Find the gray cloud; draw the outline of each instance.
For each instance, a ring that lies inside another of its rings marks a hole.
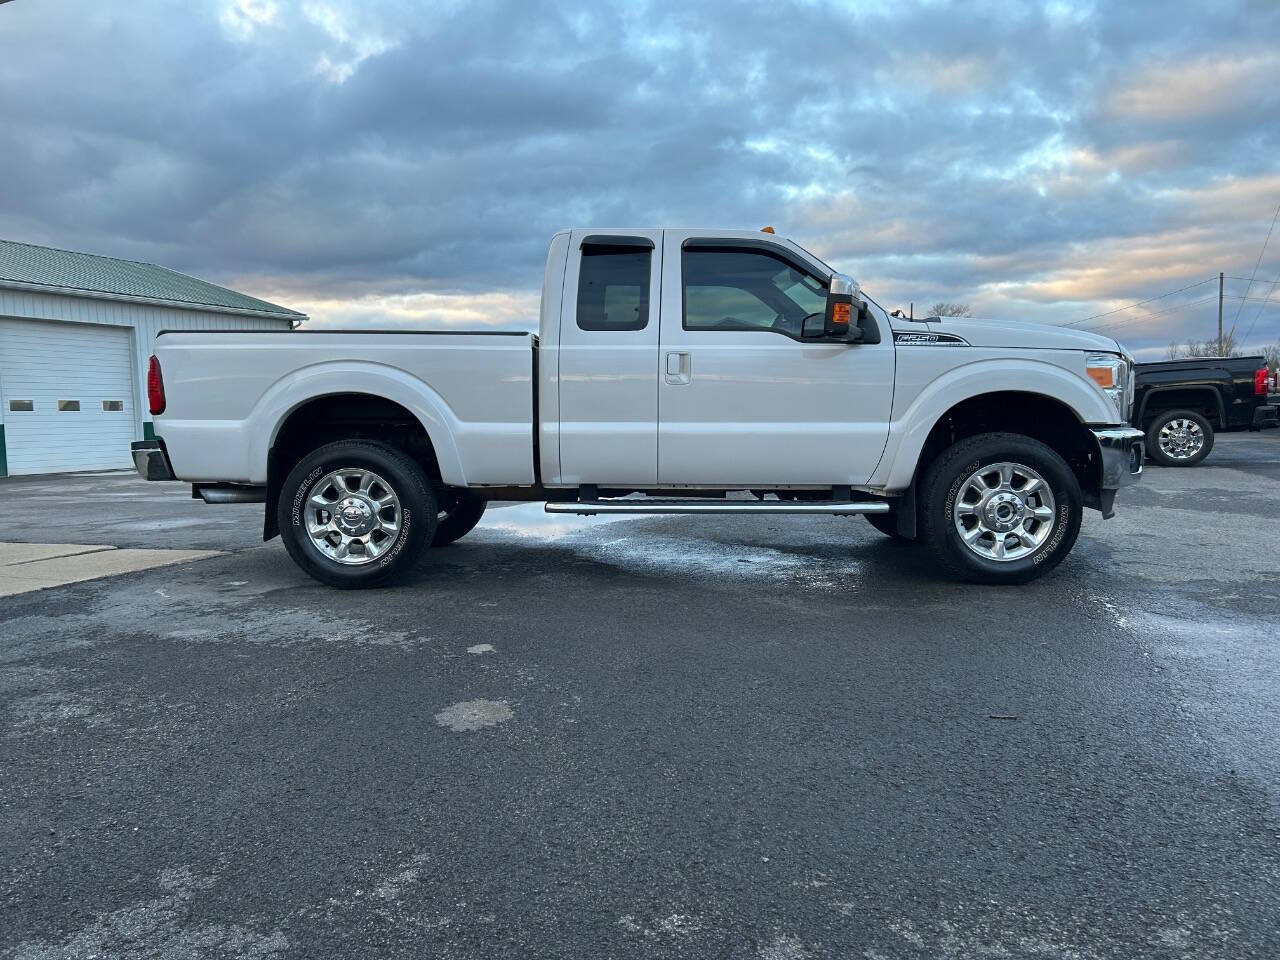
[[[335,319],[470,322],[528,320],[547,238],[558,227],[580,224],[775,226],[860,278],[883,303],[967,299],[986,314],[1061,322],[1101,312],[1217,273],[1248,275],[1280,192],[1280,70],[1280,9],[1273,2],[1125,4],[1078,3],[937,5],[785,3],[399,3],[244,0],[87,5],[69,0],[20,1],[0,6],[0,83],[10,95],[0,104],[0,236],[161,262]],[[1208,335],[1210,311],[1201,306],[1145,319],[1141,309],[1104,318],[1128,341],[1153,348],[1175,337]],[[1260,312],[1251,340],[1262,343],[1280,335],[1280,302]],[[1259,270],[1268,282],[1280,273],[1280,239]],[[1149,307],[1162,311],[1199,298],[1199,288]],[[1244,304],[1245,326],[1261,304]]]

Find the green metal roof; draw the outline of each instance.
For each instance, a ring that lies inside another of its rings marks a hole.
[[[152,264],[111,258],[4,240],[0,240],[0,287],[17,285],[51,288],[51,291],[86,296],[100,295],[174,303],[217,309],[275,315],[292,319],[304,318],[305,314]]]

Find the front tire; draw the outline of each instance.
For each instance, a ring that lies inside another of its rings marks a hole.
[[[1083,505],[1078,480],[1062,457],[1045,444],[1020,434],[990,433],[962,440],[938,456],[923,474],[919,516],[922,538],[941,567],[959,579],[986,584],[1018,584],[1033,581],[1057,566],[1071,550],[1079,533]]]
[[[1214,432],[1208,420],[1200,414],[1190,410],[1171,410],[1158,415],[1146,430],[1146,450],[1153,461],[1163,466],[1178,467],[1194,466],[1204,460],[1212,450],[1214,442]]]
[[[286,549],[300,568],[317,580],[337,588],[362,588],[382,585],[412,567],[425,545],[431,542],[438,524],[435,493],[420,466],[398,449],[379,442],[348,440],[322,446],[301,460],[284,480],[277,508],[277,520]]]

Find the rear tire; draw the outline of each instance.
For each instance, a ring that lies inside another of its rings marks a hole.
[[[452,544],[473,530],[483,516],[487,506],[488,499],[467,489],[445,488],[438,494],[438,524],[431,545],[434,549]]]
[[[1020,434],[988,433],[963,440],[941,453],[925,470],[920,489],[919,517],[921,538],[942,568],[959,579],[986,584],[1019,584],[1033,581],[1059,565],[1077,540],[1082,516],[1082,496],[1076,477],[1062,457],[1045,444]]]
[[[1200,414],[1190,410],[1171,410],[1158,415],[1146,429],[1146,450],[1151,459],[1162,466],[1177,467],[1187,467],[1196,465],[1205,459],[1212,450],[1214,442],[1214,432],[1208,420]]]
[[[429,481],[419,465],[396,448],[379,442],[347,440],[324,445],[302,459],[287,476],[282,486],[277,509],[277,521],[287,551],[298,566],[315,579],[337,588],[363,588],[382,585],[411,568],[423,549],[433,538],[437,525],[436,497]]]

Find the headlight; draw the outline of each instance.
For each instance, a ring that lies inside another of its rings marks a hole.
[[[1089,355],[1086,365],[1086,373],[1111,399],[1121,419],[1127,421],[1131,396],[1130,390],[1131,370],[1129,362],[1123,357],[1112,354]]]

